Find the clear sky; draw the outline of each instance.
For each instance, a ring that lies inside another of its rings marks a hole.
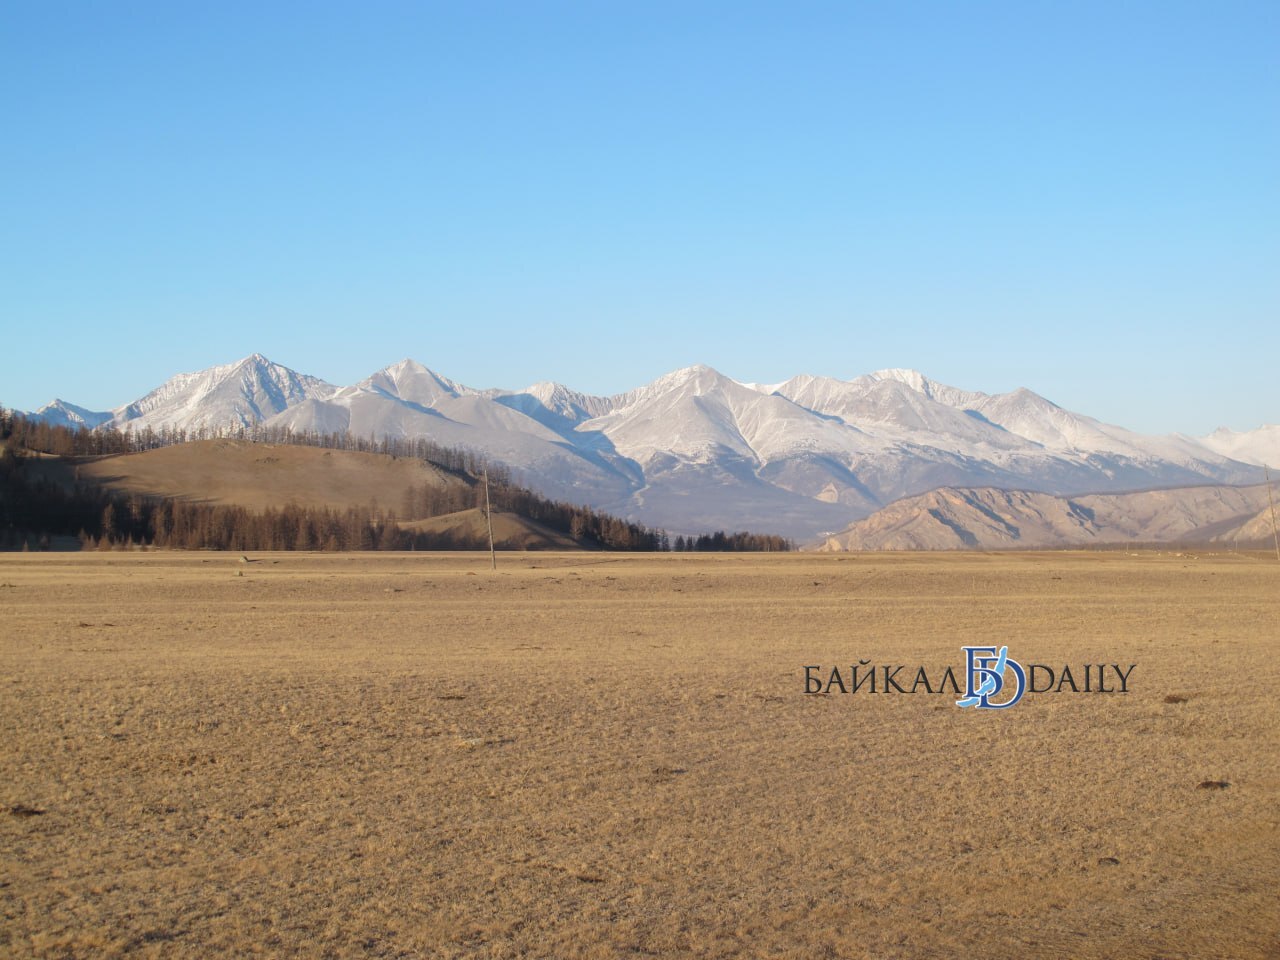
[[[886,366],[914,367],[943,382],[993,392],[1024,385],[1071,409],[1146,432],[1251,429],[1280,415],[1280,2],[1232,2],[679,2],[149,3],[7,1],[0,23],[0,404],[31,410],[56,396],[99,410],[130,402],[172,375],[260,352],[290,367],[346,385],[408,355],[469,386],[519,387],[548,378],[594,393],[620,392],[697,361],[742,380],[775,382],[803,372],[848,378]]]

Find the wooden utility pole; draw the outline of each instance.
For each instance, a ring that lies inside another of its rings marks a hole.
[[[1267,488],[1271,519],[1273,530],[1273,540],[1276,552],[1277,560],[1280,560],[1280,534],[1277,533],[1277,527],[1275,509],[1268,466],[1264,463],[1264,469],[1266,476]]]
[[[485,498],[485,513],[488,530],[488,536],[491,558],[491,568],[496,571],[496,554],[494,545],[489,492],[489,480],[487,467],[484,472]]]

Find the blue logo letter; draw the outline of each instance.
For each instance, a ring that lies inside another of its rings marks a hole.
[[[1002,709],[1014,706],[1023,696],[1026,683],[1025,672],[1019,663],[1007,657],[1007,646],[1000,647],[998,653],[994,646],[967,646],[962,648],[967,654],[966,683],[966,696],[955,704],[963,708],[971,706],[989,709]],[[1013,695],[1002,703],[991,703],[991,698],[999,695],[1005,685],[1005,668],[1012,669],[1016,683]]]

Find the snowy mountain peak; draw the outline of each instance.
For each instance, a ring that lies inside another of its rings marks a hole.
[[[655,380],[650,386],[667,388],[676,387],[691,382],[709,386],[719,380],[728,380],[712,368],[704,364],[699,363],[678,369]]]
[[[406,358],[377,372],[357,386],[401,400],[428,406],[442,397],[459,397],[477,392],[438,374],[416,360]]]
[[[240,360],[192,373],[179,374],[139,400],[113,412],[112,422],[116,427],[139,429],[169,425],[186,429],[206,428],[212,430],[250,426],[294,405],[310,399],[324,399],[335,393],[337,388],[317,378],[297,373],[256,353]]]
[[[762,393],[777,393],[783,396],[790,397],[812,388],[814,384],[823,383],[842,384],[846,382],[824,377],[820,377],[808,374],[800,374],[776,384],[768,385],[752,385]]]
[[[91,429],[112,419],[111,412],[92,411],[55,397],[53,401],[43,406],[35,413],[36,417],[56,426],[63,426],[73,429],[82,427]]]
[[[890,380],[904,383],[920,393],[928,394],[931,381],[920,372],[909,368],[887,368],[872,372],[867,376],[876,380]]]
[[[428,368],[423,364],[416,360],[410,357],[406,357],[395,363],[389,365],[383,369],[389,372],[397,372],[401,371],[412,372],[428,372]]]
[[[612,397],[612,406],[615,411],[659,398],[675,401],[682,397],[694,397],[720,392],[726,389],[744,389],[739,384],[710,367],[703,364],[695,364],[669,373],[638,389]]]
[[[1061,411],[1062,407],[1025,387],[1019,387],[1006,394],[1000,395],[992,399],[1000,399],[1008,408],[1030,411]]]
[[[521,392],[535,399],[548,411],[574,422],[579,422],[606,414],[613,406],[612,400],[608,398],[584,394],[553,381],[539,381]]]
[[[964,390],[933,380],[916,370],[903,368],[890,368],[877,371],[867,375],[868,379],[872,380],[900,382],[928,398],[958,409],[967,409],[981,403],[988,395],[980,392]]]
[[[678,389],[687,386],[692,386],[697,393],[707,392],[735,382],[710,366],[703,364],[696,364],[676,370],[654,381],[650,386],[662,390]]]
[[[1207,436],[1198,440],[1200,444],[1224,456],[1243,462],[1258,465],[1265,465],[1280,471],[1280,424],[1266,424],[1252,431],[1236,432],[1224,427],[1219,428]]]

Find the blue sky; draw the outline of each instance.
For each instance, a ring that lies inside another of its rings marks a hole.
[[[469,385],[516,387],[551,378],[589,392],[616,393],[697,361],[740,379],[773,382],[804,371],[846,378],[886,366],[914,367],[943,382],[994,392],[1025,385],[1069,408],[1151,433],[1280,423],[1280,4],[1265,2],[749,3],[50,3],[8,2],[0,16],[0,210],[0,404],[31,409],[56,396],[100,410],[133,400],[169,376],[260,352],[286,365],[345,385],[407,355]]]

